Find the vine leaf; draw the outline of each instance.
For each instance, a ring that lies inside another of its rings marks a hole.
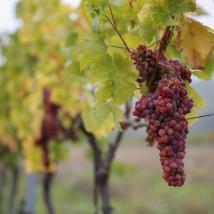
[[[194,88],[189,85],[187,85],[187,91],[189,96],[194,102],[194,107],[191,112],[187,116],[187,118],[196,117],[198,116],[197,110],[198,112],[198,110],[206,107],[206,103],[202,96],[198,94],[198,93]],[[197,123],[198,119],[193,119],[195,120],[190,120],[189,122],[189,126],[192,126],[196,121]]]
[[[191,12],[195,11],[196,9],[195,1],[191,0],[173,0],[175,1],[167,0],[161,0],[155,1],[147,0],[141,9],[138,14],[138,18],[142,24],[142,28],[143,34],[144,37],[147,42],[151,42],[153,38],[157,35],[159,27],[162,27],[176,25],[178,19],[182,17],[184,13]]]
[[[151,42],[153,38],[157,33],[158,27],[159,26],[166,23],[171,23],[169,22],[173,19],[170,16],[170,15],[166,9],[159,3],[153,4],[155,3],[146,3],[146,5],[145,3],[140,11],[139,10],[138,16],[139,20],[142,24],[142,28],[143,36],[147,42]]]
[[[214,47],[214,31],[212,30],[208,27],[203,25],[199,22],[193,19],[188,17],[184,17],[182,20],[178,29],[178,35],[177,42],[176,47],[177,45],[177,50],[181,49],[183,50],[183,54],[189,65],[194,69],[202,69],[205,65],[209,56],[212,52]]]
[[[83,40],[80,45],[80,69],[82,70],[84,69],[91,64],[91,62],[100,56],[107,48],[105,44],[103,39],[100,34],[92,33],[88,33]]]
[[[142,35],[138,35],[137,32],[133,31],[135,32],[130,31],[130,32],[123,35],[123,37],[129,47],[134,49],[135,48],[141,43],[143,43]],[[108,40],[109,45],[114,44],[112,45],[116,45],[122,47],[123,47],[123,44],[120,38],[116,35],[112,37]],[[115,52],[119,52],[121,53],[123,51],[124,53],[124,50],[120,51],[117,50],[119,49],[114,50],[116,49],[111,48],[111,53]],[[128,51],[127,53],[129,54]]]
[[[206,103],[202,96],[198,94],[198,93],[194,88],[189,85],[187,87],[187,91],[189,96],[193,101],[194,99],[194,107],[197,108],[202,108],[206,107]]]
[[[174,1],[170,0],[164,0],[165,3],[170,12],[173,16],[174,17],[180,18],[184,13],[196,11],[196,5],[195,0],[172,0]]]
[[[112,130],[115,126],[115,116],[119,122],[122,118],[122,110],[113,103],[111,102],[107,102],[97,101],[94,106],[89,106],[89,104],[83,112],[83,118],[84,124],[86,128],[89,132],[93,132],[98,138],[104,137],[107,134],[112,131]]]
[[[99,57],[94,63],[89,72],[88,77],[90,82],[98,85],[98,89],[96,93],[97,98],[104,101],[111,99],[117,104],[122,104],[126,102],[130,97],[134,95],[134,91],[136,87],[136,83],[137,73],[132,66],[132,63],[130,59],[118,53],[114,53],[112,56],[108,54],[104,54]]]
[[[211,79],[214,72],[214,52],[209,58],[205,66],[205,69],[202,71],[197,71],[193,72],[193,75],[198,77],[198,78],[206,80],[210,80]]]

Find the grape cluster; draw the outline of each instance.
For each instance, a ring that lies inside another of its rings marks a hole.
[[[137,50],[132,53],[132,58],[137,66],[141,80],[146,81],[154,70],[157,69],[157,76],[155,82],[155,91],[146,95],[142,96],[140,100],[136,102],[134,115],[139,118],[144,118],[148,123],[147,134],[148,132],[148,138],[159,142],[157,147],[160,152],[160,160],[163,170],[163,177],[167,182],[169,186],[183,186],[185,179],[183,159],[185,155],[186,139],[188,132],[188,122],[185,116],[190,112],[193,106],[193,101],[188,96],[185,86],[185,81],[191,82],[191,73],[182,65],[176,60],[167,60],[165,56],[161,56],[158,62],[154,66],[154,60],[156,60],[156,53],[151,50],[147,50],[145,46],[140,46]],[[149,52],[149,54],[152,64],[147,56]],[[151,67],[145,68],[145,63]]]
[[[49,158],[49,153],[48,144],[50,140],[56,138],[58,134],[61,127],[60,128],[60,123],[58,119],[58,112],[60,108],[59,106],[51,102],[51,94],[50,90],[46,89],[44,89],[43,94],[43,101],[44,105],[45,115],[42,122],[41,133],[41,134],[40,138],[36,140],[36,145],[41,146],[43,153],[43,163],[46,168],[48,168],[50,163]]]
[[[138,82],[141,83],[148,80],[149,78],[153,73],[155,69],[158,69],[158,73],[159,77],[163,75],[168,75],[171,73],[172,75],[176,73],[178,75],[184,80],[191,82],[191,72],[184,67],[178,60],[169,60],[161,53],[160,59],[156,64],[157,55],[157,51],[152,51],[151,49],[147,49],[145,45],[139,45],[139,46],[136,50],[132,51],[131,56],[132,60],[133,60],[137,70],[139,71],[139,75]]]
[[[51,101],[51,92],[50,90],[46,88],[43,92],[43,96],[44,112],[45,112],[43,120],[41,126],[41,134],[39,138],[37,139],[35,143],[42,148],[43,154],[43,163],[46,168],[48,168],[50,164],[49,155],[49,144],[50,140],[54,139],[58,139],[67,138],[74,140],[74,141],[78,139],[76,128],[73,122],[68,128],[64,128],[61,123],[58,117],[60,106],[55,104]],[[68,115],[64,115],[69,118],[70,118],[72,122],[74,120]]]

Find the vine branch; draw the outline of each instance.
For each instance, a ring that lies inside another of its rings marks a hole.
[[[116,138],[114,142],[115,143],[109,144],[109,149],[107,153],[107,156],[105,162],[105,166],[109,169],[111,166],[115,156],[116,152],[119,147],[119,145],[120,145],[125,132],[126,131],[119,131],[116,136]]]
[[[118,49],[122,49],[127,51],[127,49],[123,47],[115,45],[107,45],[107,47],[118,48]]]
[[[160,60],[161,54],[165,52],[168,44],[169,44],[170,41],[172,37],[173,33],[170,26],[167,26],[164,32],[162,37],[159,41],[159,47],[157,53],[156,61],[156,65],[153,73],[147,82],[147,84],[150,90],[153,91],[153,84],[156,78],[157,73],[158,61]]]
[[[104,15],[104,16],[108,21],[110,23],[112,27],[118,35],[125,47],[128,52],[131,53],[131,51],[124,39],[120,32],[119,31],[116,24],[115,18],[113,13],[112,8],[108,0],[107,1],[110,12],[112,20],[111,22],[111,20],[108,16]]]
[[[81,119],[79,127],[82,132],[84,133],[87,138],[90,145],[93,151],[94,155],[94,182],[93,199],[95,210],[95,212],[93,213],[97,214],[98,212],[98,194],[97,177],[98,171],[102,163],[102,152],[97,143],[96,137],[91,133],[90,133],[86,130],[82,120],[81,118],[80,121]]]
[[[115,19],[113,13],[112,8],[109,2],[109,0],[107,0],[108,5],[111,15],[113,22],[114,26],[117,27]]]

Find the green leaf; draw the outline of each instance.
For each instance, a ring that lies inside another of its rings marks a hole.
[[[147,42],[151,42],[152,40],[156,35],[160,27],[175,25],[178,20],[174,18],[180,18],[182,17],[184,13],[189,12],[196,10],[196,7],[194,1],[190,0],[182,0],[184,1],[178,0],[173,1],[171,0],[166,0],[150,1],[148,0],[143,6],[138,14],[138,18],[142,24],[143,34],[144,37]]]
[[[196,6],[195,1],[191,0],[165,0],[165,5],[169,10],[171,15],[174,17],[180,18],[184,13],[196,11]]]
[[[115,126],[115,121],[114,117],[116,117],[118,121],[121,121],[122,117],[122,111],[118,106],[111,102],[103,102],[97,101],[94,106],[87,106],[85,110],[83,112],[83,119],[86,129],[91,132],[95,133],[98,137],[102,137],[109,133]]]
[[[91,132],[96,129],[96,122],[97,122],[95,118],[93,109],[88,106],[84,109],[84,110],[82,114],[83,118],[84,124],[87,130]]]
[[[107,48],[105,44],[103,39],[100,34],[92,33],[88,34],[87,34],[83,40],[80,45],[80,69],[82,70],[91,65],[91,63],[101,55]]]
[[[76,32],[72,32],[74,31],[70,32],[67,38],[66,43],[65,42],[66,47],[70,47],[74,45],[76,42],[78,38],[78,33]]]
[[[107,100],[111,99],[118,104],[122,104],[126,102],[130,97],[134,95],[134,91],[136,86],[137,71],[133,69],[132,63],[130,59],[118,53],[114,53],[113,56],[106,54],[101,55],[96,61],[92,67],[89,73],[89,80],[93,83],[98,83],[98,89],[96,95],[101,100]]]
[[[140,33],[135,31],[131,31],[127,33],[123,35],[122,35],[129,48],[133,48],[133,49],[137,47],[140,43],[143,43],[142,35],[140,35]],[[117,36],[119,35],[116,35],[107,40],[107,44],[110,45],[122,47],[124,47],[124,49],[120,49],[115,47],[108,47],[108,49],[109,53],[114,54],[112,53],[118,52],[124,55],[125,53],[128,57],[129,55],[129,54],[125,48],[123,43],[119,37]]]
[[[140,21],[142,24],[142,29],[143,39],[144,37],[145,41],[150,42],[154,39],[152,38],[157,34],[157,30],[159,29],[156,29],[153,22],[152,11],[152,6],[149,4],[145,4],[142,8],[138,14],[138,17]]]
[[[150,43],[157,34],[157,28],[153,27],[152,18],[150,17],[146,17],[148,18],[145,18],[142,24],[142,27],[141,27],[143,38],[144,38],[146,42]]]
[[[169,25],[173,25],[174,22],[169,10],[167,6],[160,1],[158,2],[160,3],[152,3],[152,17],[154,25],[155,26],[161,26],[161,25],[165,26]]]

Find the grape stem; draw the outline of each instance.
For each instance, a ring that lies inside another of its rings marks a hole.
[[[161,41],[159,40],[156,41],[148,46],[147,48],[149,48],[155,45]]]
[[[125,48],[120,46],[114,45],[107,45],[107,47],[117,48],[119,49],[128,50]]]
[[[112,20],[107,16],[105,14],[104,16],[108,21],[111,25],[112,27],[118,35],[121,40],[123,43],[126,49],[130,54],[131,52],[131,51],[124,39],[120,32],[119,31],[117,27],[117,26],[114,15],[112,9],[112,8],[108,0],[107,1],[110,12]]]
[[[158,62],[160,58],[161,54],[162,53],[166,51],[167,46],[169,43],[172,37],[173,33],[171,29],[171,28],[174,29],[170,26],[167,26],[164,32],[162,37],[159,42],[159,46],[156,59],[156,65],[153,73],[147,82],[147,85],[151,92],[152,90],[153,92],[153,85],[155,84],[153,84],[156,78],[157,72]]]
[[[111,15],[113,22],[114,26],[117,27],[115,19],[113,13],[112,8],[109,2],[109,0],[107,0],[108,5]]]

